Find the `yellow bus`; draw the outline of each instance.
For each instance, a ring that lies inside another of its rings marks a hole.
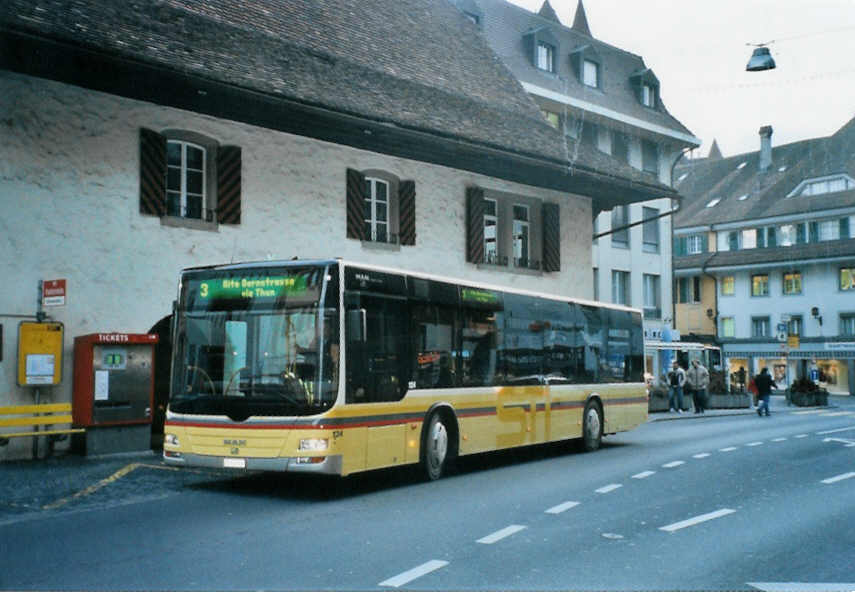
[[[332,259],[247,263],[187,269],[182,272],[174,321],[171,390],[165,425],[164,460],[171,465],[343,475],[397,465],[420,464],[427,479],[438,479],[456,457],[526,445],[579,439],[587,451],[599,448],[603,435],[632,429],[647,420],[648,396],[643,378],[644,350],[641,313],[634,309]]]

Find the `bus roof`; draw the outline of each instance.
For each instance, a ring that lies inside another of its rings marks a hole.
[[[468,287],[486,289],[523,295],[533,296],[556,301],[570,301],[580,304],[631,312],[641,313],[640,309],[617,304],[559,295],[545,293],[517,288],[434,274],[418,271],[351,261],[340,258],[310,259],[266,260],[223,264],[185,268],[182,273],[210,270],[224,271],[272,267],[292,267],[319,266],[337,264],[347,267],[354,267],[381,272],[405,275],[424,279],[456,284]]]

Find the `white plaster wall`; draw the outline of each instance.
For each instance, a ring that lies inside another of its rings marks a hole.
[[[9,316],[35,313],[37,280],[67,278],[67,305],[48,309],[49,315],[65,324],[64,382],[49,395],[56,401],[71,400],[72,367],[71,352],[74,336],[102,331],[145,332],[171,311],[180,269],[189,266],[271,258],[306,258],[334,256],[563,295],[591,298],[590,200],[452,169],[383,155],[99,93],[0,70],[0,275],[5,282],[0,292],[0,316],[4,334],[0,378],[0,405],[31,400],[29,392],[15,385],[18,319]],[[216,232],[163,226],[158,218],[139,214],[139,130],[187,129],[242,148],[242,221],[238,226],[220,225]],[[465,261],[465,186],[474,185],[561,204],[561,272],[532,275],[481,269]],[[416,182],[416,246],[390,250],[368,246],[345,238],[345,168],[382,169]]]

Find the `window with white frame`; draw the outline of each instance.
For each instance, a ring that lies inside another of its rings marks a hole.
[[[647,140],[642,140],[642,171],[655,175],[659,175],[659,146],[654,142]]]
[[[703,236],[699,234],[694,235],[687,236],[687,254],[699,254],[703,252]]]
[[[855,313],[840,313],[840,320],[839,335],[850,337],[855,336]]]
[[[626,271],[612,270],[612,302],[617,304],[630,305],[630,272]]]
[[[770,317],[766,316],[761,317],[752,317],[751,321],[752,325],[752,337],[768,337],[771,335],[770,328]]]
[[[741,247],[743,249],[752,249],[757,247],[757,230],[755,229],[742,230],[741,237],[742,242]]]
[[[646,106],[651,108],[655,107],[655,90],[653,86],[649,84],[643,84],[641,90],[642,104]]]
[[[166,195],[167,215],[171,216],[204,220],[207,219],[206,212],[209,206],[206,202],[206,148],[197,144],[181,140],[167,139]]]
[[[643,244],[643,250],[647,252],[659,252],[659,246],[660,237],[659,228],[659,210],[655,208],[642,207],[642,215],[644,222],[642,226]]]
[[[851,267],[840,268],[840,276],[839,287],[841,291],[851,291],[855,290],[855,268]]]
[[[365,233],[369,240],[379,242],[388,242],[389,234],[389,182],[375,177],[365,177],[364,197]]]
[[[583,82],[586,86],[596,88],[600,87],[599,74],[599,64],[590,60],[583,60]]]
[[[497,203],[495,199],[485,198],[484,231],[484,253],[485,263],[496,264],[499,262],[498,257],[498,237],[497,232],[498,226],[497,207]]]
[[[768,274],[757,274],[751,276],[751,297],[763,297],[769,295],[769,278]]]
[[[855,179],[845,174],[840,174],[824,177],[804,180],[786,197],[800,196],[809,196],[855,189]]]
[[[553,72],[555,71],[554,62],[554,57],[555,53],[554,48],[552,45],[542,42],[538,42],[537,49],[537,67],[542,70]]]
[[[786,322],[787,328],[787,334],[791,336],[802,336],[803,326],[803,319],[802,315],[790,315],[790,319]]]
[[[652,274],[643,274],[643,310],[644,318],[649,319],[657,319],[661,318],[661,303],[660,276]]]
[[[721,290],[721,294],[727,296],[731,296],[735,294],[735,276],[723,276],[720,280]]]
[[[840,238],[840,221],[836,219],[834,220],[828,220],[819,222],[818,227],[818,237],[820,241],[836,240]]]
[[[514,264],[517,267],[530,267],[532,262],[530,260],[530,234],[529,207],[525,205],[514,204],[513,209],[513,242]]]
[[[720,323],[721,321],[721,337],[726,338],[731,338],[735,337],[735,321],[734,317],[722,317]]]
[[[802,293],[802,276],[801,272],[796,271],[792,272],[785,272],[782,279],[783,283],[783,293],[786,295],[797,295]]]
[[[629,229],[624,227],[628,225],[628,206],[623,205],[614,207],[611,214],[611,229],[612,227],[611,241],[612,245],[624,248],[628,248],[629,238]]]

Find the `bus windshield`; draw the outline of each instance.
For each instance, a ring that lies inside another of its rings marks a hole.
[[[338,380],[338,335],[337,278],[325,267],[320,268],[246,269],[239,271],[190,271],[183,279],[177,320],[170,408],[179,413],[226,415],[237,422],[252,416],[296,416],[316,414],[328,409],[335,402]]]

